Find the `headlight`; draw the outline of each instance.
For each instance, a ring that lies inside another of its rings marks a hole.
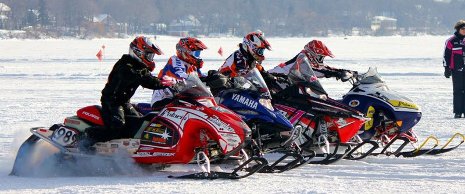
[[[272,111],[274,111],[274,109],[271,103],[271,100],[269,99],[259,99],[259,103],[267,108]]]

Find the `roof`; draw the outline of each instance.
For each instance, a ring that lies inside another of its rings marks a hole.
[[[104,20],[110,18],[108,17],[112,17],[110,15],[106,14],[99,14],[101,15],[94,16],[92,21],[95,22],[103,22]]]
[[[383,16],[374,16],[373,19],[375,20],[377,20],[384,21],[382,20],[387,21],[397,21],[397,19]]]
[[[4,3],[0,3],[0,11],[2,12],[11,11],[11,8],[5,4]]]

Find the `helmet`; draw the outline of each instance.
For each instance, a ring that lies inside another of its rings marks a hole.
[[[265,59],[264,54],[265,49],[271,50],[271,46],[267,40],[265,39],[264,34],[260,31],[254,31],[256,32],[251,32],[246,35],[243,39],[243,41],[242,45],[243,49],[249,53],[258,61],[262,61]]]
[[[331,52],[326,46],[325,44],[318,40],[312,40],[304,46],[304,48],[303,52],[304,52],[310,55],[313,59],[314,60],[319,63],[323,63],[324,57],[328,56],[332,58],[335,56],[331,53]]]
[[[458,30],[459,32],[460,28],[465,27],[465,20],[460,20],[455,24],[454,28],[457,32]]]
[[[177,57],[186,62],[197,67],[197,68],[201,68],[203,65],[203,61],[201,57],[200,56],[200,52],[205,49],[207,49],[207,47],[199,40],[195,38],[191,37],[187,37],[185,38],[181,38],[177,44],[176,45]]]
[[[163,53],[159,47],[151,42],[147,37],[141,36],[137,36],[130,44],[129,55],[146,65],[152,72],[155,67],[155,63],[153,60],[155,54],[159,55],[163,54]]]

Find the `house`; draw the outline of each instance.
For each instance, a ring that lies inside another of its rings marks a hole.
[[[8,20],[10,15],[11,15],[11,8],[5,4],[4,3],[0,3],[0,29],[6,29],[7,27]]]
[[[201,25],[199,20],[195,17],[191,15],[188,16],[182,19],[178,19],[171,22],[168,26],[168,34],[174,36],[179,36],[183,37],[191,35],[198,35],[201,29]]]
[[[87,35],[92,34],[96,36],[111,36],[116,32],[118,32],[120,27],[116,21],[108,14],[101,14],[88,19],[89,21],[87,27]]]
[[[371,24],[371,28],[375,35],[393,35],[396,33],[397,27],[397,19],[383,16],[375,16],[372,21]]]

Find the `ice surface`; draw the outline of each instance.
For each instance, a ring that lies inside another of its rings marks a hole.
[[[81,107],[99,103],[100,94],[112,66],[121,55],[127,52],[130,39],[97,39],[95,40],[0,40],[0,193],[38,192],[43,193],[57,192],[64,193],[191,193],[360,193],[415,193],[422,192],[461,193],[465,188],[465,163],[464,148],[439,156],[430,156],[414,158],[373,157],[360,161],[344,161],[331,165],[310,165],[280,174],[259,174],[239,181],[227,181],[223,180],[207,181],[173,180],[166,178],[166,174],[134,175],[103,177],[82,177],[26,178],[8,176],[17,149],[22,141],[29,136],[29,128],[39,126],[48,126],[58,123]],[[391,89],[395,90],[408,97],[422,107],[423,116],[415,129],[422,140],[430,134],[436,134],[443,144],[455,131],[464,133],[465,119],[452,119],[452,81],[443,77],[442,58],[445,36],[397,37],[340,37],[320,38],[332,51],[336,58],[326,60],[329,65],[364,72],[371,66],[376,67]],[[266,52],[265,68],[269,68],[293,57],[312,37],[307,38],[268,38],[274,50]],[[203,52],[202,56],[206,61],[205,70],[216,69],[222,64],[224,59],[237,48],[240,38],[202,38],[209,49]],[[158,71],[175,51],[174,50],[178,38],[159,36],[155,42],[161,47],[165,55],[156,57]],[[352,86],[348,83],[342,83],[332,79],[320,80],[326,89],[333,98],[341,98]],[[134,102],[149,102],[151,97],[151,90],[140,88],[133,99]],[[101,63],[94,57],[103,44],[105,48],[105,58]],[[225,55],[221,57],[216,52],[221,46]]]

